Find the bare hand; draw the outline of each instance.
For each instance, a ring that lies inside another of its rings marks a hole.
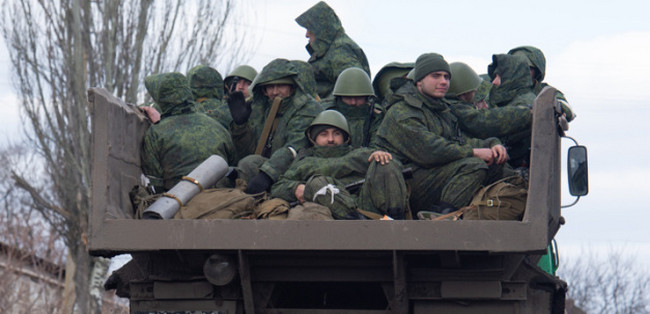
[[[160,114],[155,108],[147,106],[141,106],[143,107],[139,107],[148,117],[151,121],[154,124],[161,120],[161,116]]]
[[[305,184],[300,184],[296,187],[295,194],[295,195],[298,201],[302,204],[305,202],[304,196]]]
[[[508,159],[508,156],[506,148],[502,145],[496,145],[491,148],[496,164],[501,165],[505,163]]]
[[[376,151],[372,153],[368,159],[369,162],[375,161],[383,165],[388,164],[391,159],[392,161],[392,156],[390,153],[383,151]]]

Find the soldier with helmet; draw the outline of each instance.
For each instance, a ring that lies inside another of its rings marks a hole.
[[[243,93],[245,99],[249,99],[251,95],[250,96],[249,88],[252,83],[257,75],[257,71],[252,67],[248,65],[240,65],[225,77],[224,82],[224,86],[225,94],[228,95],[236,91]]]
[[[335,110],[342,113],[346,118],[350,127],[351,143],[352,147],[368,147],[383,117],[383,112],[379,106],[375,104],[376,97],[368,74],[360,68],[352,67],[344,70],[338,77],[333,90],[334,99],[323,104],[323,108]]]
[[[354,148],[349,144],[351,139],[350,129],[346,119],[339,111],[327,110],[320,113],[303,133],[309,141],[309,147],[301,149],[291,166],[272,187],[272,196],[281,198],[291,202],[314,202],[329,207],[334,219],[364,219],[364,217],[376,218],[386,215],[394,219],[404,219],[408,201],[408,194],[401,170],[401,163],[392,159],[392,154],[368,148]],[[362,182],[356,192],[347,190],[354,182]]]
[[[304,135],[304,131],[322,108],[312,96],[313,76],[310,72],[298,71],[303,65],[284,59],[275,59],[265,66],[252,85],[253,96],[251,102],[246,101],[242,92],[233,92],[227,101],[233,120],[229,127],[239,158],[245,157],[238,163],[238,172],[241,178],[248,182],[247,193],[256,193],[268,190],[271,186],[289,166],[297,150],[307,146],[308,142]]]
[[[508,54],[512,55],[517,55],[525,57],[528,62],[529,67],[532,80],[533,80],[533,91],[535,95],[538,95],[544,87],[549,86],[546,82],[543,82],[545,75],[545,69],[546,61],[543,52],[538,48],[531,46],[522,46],[511,49]],[[576,116],[563,93],[558,90],[556,94],[556,98],[560,104],[564,112],[567,121],[572,121]]]
[[[328,6],[325,2],[321,1],[296,18],[296,22],[307,30],[306,37],[310,39],[306,47],[310,55],[308,62],[311,64],[317,85],[317,92],[321,99],[326,99],[330,97],[336,80],[340,73],[345,69],[351,67],[357,67],[361,68],[370,75],[369,63],[365,54],[361,48],[345,33],[340,20],[332,8]]]

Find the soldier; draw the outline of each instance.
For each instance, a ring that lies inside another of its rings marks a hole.
[[[401,163],[394,161],[389,153],[368,148],[353,148],[350,144],[350,129],[344,116],[336,110],[327,110],[320,113],[305,132],[312,146],[300,150],[296,159],[291,166],[272,188],[272,195],[291,202],[296,201],[302,203],[306,201],[313,202],[329,207],[335,219],[363,219],[362,213],[371,217],[389,216],[394,219],[404,219],[408,196],[406,186],[401,171]],[[345,188],[354,183],[363,181],[360,188],[352,193]]]
[[[246,65],[240,65],[233,70],[224,80],[224,89],[227,94],[237,91],[242,92],[247,101],[250,97],[249,87],[252,83],[257,75],[257,71],[253,67]]]
[[[312,65],[317,85],[317,92],[321,99],[325,99],[330,97],[336,80],[339,74],[345,69],[351,67],[358,67],[363,69],[370,77],[370,70],[367,58],[363,51],[345,32],[338,17],[331,7],[321,1],[296,18],[296,22],[301,26],[307,29],[306,36],[310,40],[306,47],[310,55],[308,62]]]
[[[412,188],[410,200],[411,208],[414,212],[425,209],[440,212],[450,211],[467,205],[475,192],[481,185],[501,176],[502,166],[507,161],[507,153],[505,148],[496,137],[483,140],[468,137],[458,128],[458,119],[450,112],[448,102],[444,97],[449,87],[450,69],[448,64],[441,55],[434,53],[425,53],[416,60],[412,81],[403,79],[402,85],[392,87],[394,92],[391,106],[377,132],[377,145],[391,153],[407,167],[411,167],[413,171]]]
[[[488,74],[493,80],[493,87],[490,91],[489,97],[491,104],[497,107],[517,107],[524,106],[531,109],[536,96],[532,91],[532,80],[529,74],[527,59],[521,56],[502,54],[494,54],[493,61],[488,67]],[[508,150],[510,158],[508,162],[513,168],[527,168],[530,162],[531,128],[528,128],[520,132],[501,137]]]
[[[511,55],[519,55],[525,57],[528,62],[531,77],[533,80],[533,91],[535,95],[538,95],[544,87],[549,86],[546,82],[542,82],[545,76],[545,69],[546,61],[543,52],[538,48],[531,46],[521,46],[512,49],[507,53]],[[558,90],[556,94],[556,98],[560,104],[568,122],[572,121],[576,116],[565,97],[563,93]]]
[[[146,132],[141,153],[142,172],[149,178],[151,184],[158,193],[171,189],[183,176],[188,174],[202,162],[210,156],[214,154],[221,156],[229,163],[233,162],[235,153],[233,144],[230,135],[226,129],[217,122],[206,115],[199,112],[195,103],[186,77],[180,73],[165,73],[147,76],[145,80],[145,85],[152,98],[161,109],[161,119],[158,123],[151,126]]]
[[[492,107],[487,110],[488,106],[485,102],[473,103],[477,89],[481,86],[483,80],[479,77],[473,69],[466,64],[461,62],[455,62],[450,64],[451,77],[449,90],[446,96],[450,103],[450,108],[455,116],[459,118],[459,124],[462,130],[474,137],[483,139],[491,137],[497,137],[503,140],[504,137],[524,131],[530,131],[532,120],[532,114],[530,109],[526,106],[518,106]]]
[[[209,66],[203,65],[198,65],[189,70],[187,75],[194,99],[199,105],[199,109],[214,119],[222,125],[227,128],[231,120],[227,107],[223,100],[223,91],[222,87],[224,83],[220,73],[215,69]]]
[[[275,59],[264,67],[252,86],[253,96],[252,102],[246,102],[242,92],[233,92],[227,100],[233,122],[229,125],[238,156],[247,156],[238,163],[238,174],[248,182],[247,193],[255,193],[267,190],[289,166],[298,149],[307,146],[308,142],[304,135],[304,131],[323,108],[311,95],[314,78],[310,71],[297,71],[305,65],[301,63],[282,59]]]
[[[359,68],[353,67],[344,70],[338,77],[333,91],[334,99],[323,104],[324,109],[330,109],[339,111],[345,116],[350,127],[351,143],[351,147],[368,147],[383,117],[383,112],[380,107],[375,104],[375,96],[370,79],[366,72]]]

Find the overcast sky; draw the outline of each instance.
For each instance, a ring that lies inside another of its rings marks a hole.
[[[329,0],[328,4],[337,12],[348,35],[363,48],[369,60],[373,76],[384,65],[392,61],[412,62],[423,52],[439,52],[450,62],[461,61],[468,63],[479,73],[485,73],[493,53],[505,53],[515,46],[532,45],[543,50],[547,59],[546,81],[564,92],[578,117],[570,126],[569,135],[589,148],[590,193],[576,205],[563,211],[566,222],[557,236],[561,252],[565,255],[577,254],[581,247],[606,248],[623,245],[642,260],[650,261],[650,233],[647,226],[650,222],[650,185],[646,183],[650,173],[650,132],[648,128],[650,112],[650,23],[647,16],[650,6],[646,1],[442,1],[375,0],[371,1]],[[280,1],[252,1],[249,10],[255,17],[236,23],[260,41],[250,51],[250,64],[259,70],[274,58],[307,60],[305,31],[293,19],[317,2],[292,0]],[[0,130],[8,135],[18,128],[15,103],[9,74],[0,75]],[[7,73],[8,60],[4,44],[0,50],[0,73]],[[569,203],[574,200],[564,191],[563,202]],[[569,146],[571,141],[563,140],[563,145]]]

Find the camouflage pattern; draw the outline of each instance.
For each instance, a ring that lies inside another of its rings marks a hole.
[[[473,103],[477,103],[481,101],[485,101],[488,105],[490,108],[495,107],[490,105],[489,95],[491,90],[493,86],[488,75],[480,75],[480,76],[482,80],[478,88],[477,89],[475,94]]]
[[[288,168],[293,158],[289,150],[284,150],[280,153],[273,154],[281,148],[290,146],[296,149],[307,147],[309,143],[304,134],[304,130],[308,127],[311,122],[322,109],[320,105],[308,92],[314,86],[313,77],[308,70],[307,74],[298,72],[305,63],[296,62],[283,59],[275,59],[266,66],[256,78],[252,86],[253,95],[252,104],[252,112],[248,122],[241,125],[230,123],[230,128],[238,156],[243,157],[254,153],[271,106],[272,102],[263,92],[262,85],[267,82],[286,77],[291,77],[296,83],[294,93],[283,100],[278,111],[279,122],[271,141],[270,155],[263,156],[269,158],[260,169],[275,181]]]
[[[473,156],[473,148],[489,148],[501,143],[497,138],[490,138],[483,140],[469,137],[461,131],[457,118],[452,113],[445,98],[436,99],[420,94],[412,81],[404,80],[402,85],[393,89],[392,104],[377,132],[377,140],[376,145],[390,152],[407,167],[413,168],[413,178],[411,196],[411,208],[415,211],[425,209],[442,201],[461,207],[468,204],[474,191],[486,180],[488,167],[484,161]]]
[[[194,99],[199,105],[199,110],[211,117],[227,128],[232,120],[227,104],[223,100],[223,80],[220,73],[214,68],[204,65],[197,65],[188,71],[187,75]]]
[[[542,51],[536,47],[530,46],[522,46],[511,49],[507,54],[514,55],[521,55],[527,58],[529,65],[537,70],[533,88],[533,92],[538,95],[544,87],[549,86],[549,84],[543,82],[545,75],[546,60]],[[559,100],[568,121],[571,121],[576,117],[564,94],[560,91],[556,89],[556,98]]]
[[[367,146],[372,142],[384,116],[384,113],[380,106],[373,103],[372,105],[354,106],[348,105],[342,101],[341,97],[335,97],[333,101],[323,103],[323,107],[328,110],[336,110],[343,114],[347,119],[351,135],[351,146],[356,148],[358,147]]]
[[[183,176],[188,174],[208,157],[214,154],[221,156],[230,164],[234,161],[235,151],[230,135],[224,127],[203,113],[198,112],[196,104],[193,100],[189,85],[185,76],[179,73],[167,73],[148,76],[145,80],[145,84],[149,93],[162,110],[162,118],[159,123],[152,125],[146,132],[141,153],[142,170],[158,193],[171,189]]]
[[[532,92],[533,82],[530,76],[530,71],[526,59],[520,56],[515,56],[504,54],[495,54],[492,58],[492,62],[488,67],[488,73],[492,81],[498,73],[501,79],[501,85],[493,87],[490,91],[489,99],[491,104],[498,107],[524,105],[531,108],[536,95]]]
[[[487,109],[476,109],[473,104],[466,103],[454,98],[450,98],[449,101],[451,111],[458,119],[460,128],[469,135],[473,137],[484,139],[491,137],[499,137],[503,143],[503,138],[523,131],[530,130],[532,123],[532,112],[527,106],[513,106],[499,107]]]
[[[411,62],[409,63],[391,62],[382,67],[373,79],[372,84],[378,99],[378,102],[381,103],[388,95],[388,93],[392,93],[392,90],[390,88],[390,82],[393,78],[406,76],[414,67],[415,63]]]
[[[366,56],[362,49],[346,34],[338,17],[331,7],[321,1],[296,18],[296,22],[301,26],[312,32],[316,38],[312,44],[308,44],[306,48],[310,55],[309,63],[312,66],[316,81],[318,94],[321,99],[326,99],[331,95],[335,82],[339,74],[345,69],[351,67],[360,67],[370,75],[370,67]]]
[[[385,165],[380,165],[373,161],[368,163],[368,157],[376,150],[368,148],[354,148],[346,144],[332,147],[312,147],[300,150],[296,159],[285,173],[272,187],[272,196],[282,198],[291,202],[296,200],[295,193],[296,187],[300,184],[307,184],[305,191],[305,201],[313,201],[313,194],[324,186],[323,182],[332,183],[341,191],[341,195],[336,195],[334,204],[331,200],[331,195],[317,198],[316,202],[330,208],[334,217],[338,219],[345,219],[356,218],[356,215],[348,215],[348,213],[356,213],[356,207],[379,214],[385,214],[392,209],[406,209],[408,193],[401,171],[401,163],[395,160]],[[344,186],[362,179],[366,180],[359,191],[353,195],[346,192]],[[320,176],[327,177],[316,180],[310,179]]]

